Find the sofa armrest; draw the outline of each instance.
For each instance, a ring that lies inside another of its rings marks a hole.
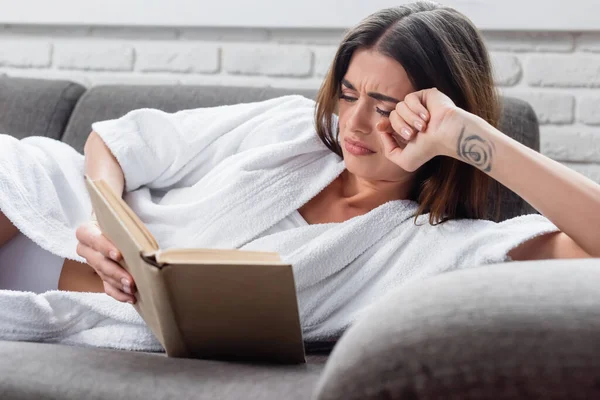
[[[450,272],[424,281],[403,286],[383,298],[346,332],[332,352],[318,386],[316,396],[319,400],[338,399],[581,399],[600,398],[600,259],[505,263]]]

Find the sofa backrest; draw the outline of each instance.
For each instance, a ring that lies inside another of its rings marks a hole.
[[[46,80],[0,76],[0,133],[6,133],[19,138],[35,135],[57,139],[61,138],[74,108],[81,95],[86,91],[85,87],[73,82],[57,80]]]
[[[272,88],[215,86],[184,86],[166,85],[162,86],[117,85],[113,86],[100,86],[89,89],[81,98],[74,110],[62,140],[68,143],[81,152],[91,129],[91,124],[96,121],[117,118],[132,110],[143,108],[154,108],[169,112],[174,112],[180,110],[259,101],[290,94],[299,94],[313,99],[316,95],[316,90],[291,90]]]

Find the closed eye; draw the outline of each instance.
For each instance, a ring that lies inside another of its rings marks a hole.
[[[357,100],[357,98],[355,98],[348,96],[344,94],[340,94],[339,98],[349,102],[353,102]]]
[[[391,111],[388,111],[382,110],[377,107],[376,106],[376,111],[381,115],[387,118],[391,115]]]
[[[340,94],[339,97],[341,99],[348,102],[352,103],[358,100],[358,99],[344,94]],[[390,116],[391,112],[392,111],[386,111],[376,107],[376,112],[381,115],[387,118]]]

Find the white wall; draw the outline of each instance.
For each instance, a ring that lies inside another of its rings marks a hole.
[[[78,0],[0,0],[0,24],[95,25],[126,26],[168,26],[175,27],[198,26],[231,27],[298,28],[348,28],[367,15],[379,9],[396,6],[413,0],[347,0],[343,2],[336,0],[304,0],[300,1],[284,0],[221,0],[217,1],[179,0],[104,0],[100,1]],[[481,30],[594,30],[598,28],[598,16],[600,12],[600,2],[595,0],[444,0],[444,4],[457,8],[473,20]]]
[[[88,85],[114,83],[155,84],[209,84],[269,86],[296,88],[317,88],[321,82],[343,33],[343,29],[214,28],[65,26],[19,25],[0,26],[0,73],[18,76],[70,79]],[[486,41],[494,59],[498,86],[504,93],[527,100],[534,106],[542,125],[542,152],[582,172],[600,182],[600,26],[597,31],[554,31],[539,32],[484,30]]]

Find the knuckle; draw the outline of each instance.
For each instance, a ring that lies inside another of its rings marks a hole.
[[[111,296],[113,295],[114,290],[110,284],[106,281],[103,281],[103,285],[105,293]]]
[[[399,111],[401,113],[404,115],[410,113],[410,109],[407,103],[405,102],[400,103],[402,104]]]
[[[92,247],[95,251],[99,253],[104,254],[103,248],[105,247],[105,246],[102,240],[102,236],[92,233],[90,235],[90,247]]]
[[[103,281],[103,284],[105,292],[111,296],[114,297],[118,296],[118,290],[111,285],[108,281]]]
[[[102,269],[98,267],[98,264],[93,264],[95,265],[91,265],[91,266],[99,277],[104,281],[108,281],[109,278],[107,276]]]
[[[105,280],[104,285],[104,287],[105,293],[119,301],[123,302],[128,300],[126,299],[128,299],[127,295],[123,293],[119,290],[107,282]]]
[[[87,224],[83,224],[78,227],[76,231],[76,238],[80,241],[86,243],[90,241],[90,237],[92,236],[92,232],[90,230],[88,225]]]
[[[112,276],[111,271],[110,265],[106,261],[105,257],[103,256],[99,253],[96,253],[99,255],[96,264],[95,268],[99,274],[103,276],[103,279],[107,278]]]
[[[116,288],[119,290],[120,290],[121,285],[116,281],[113,279],[109,277],[106,277],[106,278],[104,281],[108,283],[111,287]]]
[[[112,279],[116,281],[120,281],[120,266],[119,266],[110,260],[105,258],[104,258],[101,264],[102,266],[104,275],[108,278]]]
[[[77,238],[79,241],[88,247],[92,247],[92,236],[88,230],[87,228],[82,228],[78,237]]]
[[[106,266],[106,258],[99,252],[94,250],[91,257],[90,257],[92,262],[91,264],[94,269],[98,274],[107,275]]]
[[[78,241],[82,241],[82,240],[84,236],[84,228],[81,224],[76,230],[75,235]]]
[[[83,244],[79,243],[78,243],[76,247],[76,253],[80,256],[85,258],[85,254],[84,256],[85,250],[85,246]]]

